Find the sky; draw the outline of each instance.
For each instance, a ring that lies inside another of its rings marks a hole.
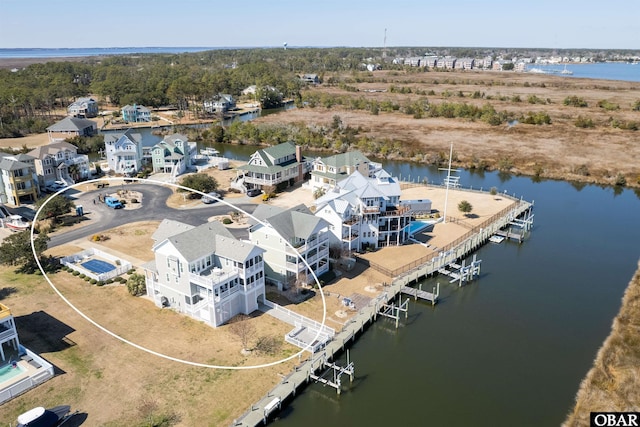
[[[249,47],[300,46],[327,47],[339,46],[356,47],[382,47],[386,41],[386,46],[551,48],[640,49],[640,0],[475,0],[323,0],[308,2],[297,0],[154,0],[123,1],[117,0],[81,2],[65,0],[0,0],[0,48],[37,48],[136,47],[160,46],[167,47]]]

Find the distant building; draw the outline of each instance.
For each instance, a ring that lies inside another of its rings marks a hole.
[[[204,109],[207,113],[223,113],[236,108],[236,102],[232,95],[228,94],[218,94],[213,97],[209,100],[204,101],[203,105]]]
[[[37,200],[39,192],[38,180],[35,169],[34,162],[34,157],[24,154],[20,154],[14,155],[0,152],[0,202],[16,206],[20,206],[23,203],[32,203]]]
[[[78,154],[76,146],[64,141],[59,142],[53,142],[36,148],[27,153],[34,158],[35,170],[41,187],[49,185],[58,180],[71,184],[80,179],[85,179],[89,177],[89,163],[88,156],[84,154]]]
[[[47,130],[50,141],[61,141],[68,138],[72,138],[76,136],[89,137],[97,134],[97,123],[87,119],[72,117],[67,117],[48,127]]]
[[[305,74],[300,77],[300,78],[303,82],[313,84],[319,84],[320,82],[320,80],[317,74]]]
[[[76,101],[69,105],[67,109],[69,115],[74,117],[81,118],[90,118],[98,116],[98,105],[96,101],[92,98],[87,97],[83,97],[76,100]]]
[[[168,220],[164,220],[152,237],[155,242],[153,249],[155,259],[143,266],[145,273],[147,294],[158,307],[169,307],[214,327],[220,326],[239,314],[249,314],[258,309],[258,304],[265,301],[265,284],[263,254],[264,250],[250,243],[238,240],[219,222],[211,222],[195,227]]]
[[[105,152],[107,159],[108,167],[116,173],[132,175],[139,171],[142,165],[142,138],[141,134],[133,132],[131,128],[122,134],[105,134]]]
[[[171,173],[178,175],[184,173],[187,169],[191,165],[197,149],[197,144],[194,142],[188,142],[187,136],[180,134],[175,134],[167,136],[161,141],[152,147],[151,151],[153,172]]]
[[[127,105],[121,109],[122,118],[126,123],[149,122],[151,121],[151,111],[147,108],[143,106],[134,104],[135,105]]]

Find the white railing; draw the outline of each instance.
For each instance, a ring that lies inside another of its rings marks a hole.
[[[324,326],[319,322],[313,320],[299,314],[295,312],[270,301],[265,298],[265,305],[277,311],[284,313],[288,316],[293,318],[302,325],[316,330],[321,330],[321,333],[324,333],[331,337],[335,336],[335,330],[325,325]]]
[[[104,281],[123,274],[132,268],[132,264],[127,261],[109,254],[98,249],[94,248],[90,248],[75,254],[61,258],[60,263],[78,272],[98,281]],[[116,265],[116,269],[103,273],[95,273],[80,264],[83,262],[88,260],[93,256],[98,256],[101,258],[107,259]]]
[[[209,275],[203,276],[197,273],[189,273],[189,280],[193,283],[201,285],[210,289],[213,289],[216,285],[222,284],[231,280],[238,277],[238,272],[234,271],[230,272],[223,272],[213,272]]]
[[[34,374],[0,390],[0,404],[21,394],[41,383],[53,377],[54,373],[53,366],[36,354],[27,349],[26,350],[27,356],[29,356],[32,360],[34,362],[40,366]]]

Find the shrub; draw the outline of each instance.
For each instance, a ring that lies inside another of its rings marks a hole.
[[[71,273],[75,276],[79,276],[81,274],[77,271],[75,270]]]
[[[79,278],[84,279],[87,277],[85,274],[81,274],[80,273]]]
[[[491,195],[494,196],[497,194],[497,188],[495,187],[491,187],[490,192]]]
[[[112,278],[108,278],[110,279],[107,279],[105,283],[108,284],[112,284],[114,281],[114,279]]]
[[[138,296],[142,295],[146,293],[146,284],[145,277],[140,274],[132,274],[126,282],[129,293],[134,296]]]
[[[97,280],[95,279],[90,279],[89,283],[93,285],[95,285],[97,282]]]
[[[230,218],[226,217],[222,220],[222,222],[223,224],[228,225],[232,223],[233,222]]]
[[[103,281],[97,281],[96,285],[99,286],[104,286],[105,282]]]
[[[588,103],[582,98],[578,97],[574,95],[566,98],[563,100],[563,104],[567,106],[571,106],[583,108],[588,107]]]
[[[134,198],[132,198],[131,201],[131,203],[135,204],[139,203],[138,199]]]
[[[575,122],[575,126],[581,128],[593,128],[596,126],[595,125],[591,118],[581,117],[583,116],[578,116]]]

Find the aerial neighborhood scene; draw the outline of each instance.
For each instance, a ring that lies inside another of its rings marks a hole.
[[[321,426],[330,425],[549,426],[636,425],[640,402],[640,335],[638,242],[640,238],[640,48],[636,44],[638,6],[632,4],[614,27],[610,7],[594,6],[578,26],[568,5],[556,5],[557,16],[549,17],[537,7],[523,6],[531,20],[543,20],[554,31],[522,33],[519,11],[503,11],[499,4],[468,5],[461,17],[454,5],[404,9],[373,1],[365,11],[341,5],[341,11],[282,9],[285,4],[217,7],[198,1],[199,14],[161,1],[152,12],[136,4],[127,13],[141,23],[134,40],[118,12],[87,4],[85,12],[69,11],[68,23],[88,12],[115,23],[100,39],[70,39],[61,33],[22,29],[44,27],[61,12],[47,2],[38,5],[43,16],[33,16],[26,4],[12,2],[0,6],[7,23],[0,28],[0,424],[14,426]],[[478,29],[477,22],[490,16],[505,25]],[[216,32],[203,32],[212,25],[205,17],[218,15]],[[418,30],[426,15],[434,22],[427,32]],[[186,21],[180,32],[157,32]],[[265,32],[260,28],[270,21],[282,23]],[[458,20],[455,35],[444,23]],[[324,19],[333,31],[315,29]]]

